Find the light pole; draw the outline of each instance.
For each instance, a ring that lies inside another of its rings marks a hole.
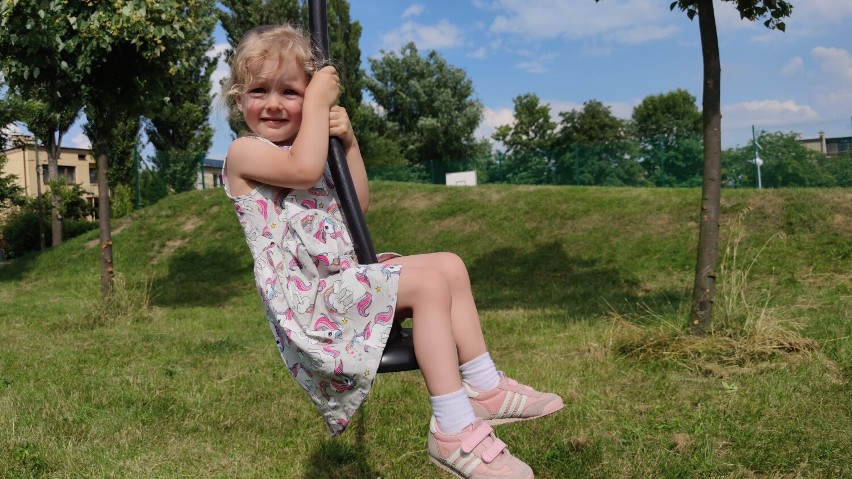
[[[754,125],[752,126],[753,140],[754,162],[756,166],[757,172],[757,178],[758,190],[762,189],[761,169],[762,161],[759,156],[759,150],[762,150],[762,147],[758,144],[756,140],[755,129]]]

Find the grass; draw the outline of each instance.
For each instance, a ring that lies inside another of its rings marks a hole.
[[[683,336],[695,255],[697,190],[490,186],[454,188],[376,182],[369,221],[377,249],[407,253],[447,250],[458,252],[468,264],[492,355],[508,374],[565,397],[567,408],[550,419],[497,427],[498,435],[543,478],[852,478],[852,340],[852,222],[852,190],[724,191],[723,237],[716,324],[720,333],[702,342]],[[253,285],[251,259],[230,206],[219,190],[173,196],[113,225],[118,301],[104,306],[99,300],[97,231],[44,253],[17,259],[0,270],[0,478],[244,478],[444,478],[425,456],[428,399],[418,372],[382,375],[346,435],[330,440],[314,408],[279,360]],[[744,344],[766,345],[761,337],[770,338],[771,349],[742,349]]]

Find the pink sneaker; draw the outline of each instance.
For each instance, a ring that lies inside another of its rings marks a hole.
[[[495,436],[492,427],[477,420],[455,435],[446,434],[440,431],[433,415],[430,424],[430,433],[428,437],[428,452],[431,460],[439,467],[459,478],[466,479],[534,479],[533,472],[529,466],[509,453],[507,446]]]
[[[563,408],[564,404],[561,398],[557,394],[539,392],[528,386],[523,385],[508,377],[501,370],[498,386],[492,390],[484,392],[475,390],[464,382],[463,386],[471,402],[475,415],[486,423],[492,425],[496,425],[518,421],[533,419],[551,414]]]

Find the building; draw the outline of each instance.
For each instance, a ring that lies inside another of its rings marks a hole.
[[[17,185],[22,187],[26,196],[35,198],[38,194],[49,190],[48,155],[43,145],[36,147],[32,137],[21,135],[12,136],[11,147],[3,150],[7,160],[2,173],[6,175],[15,175]],[[58,174],[66,179],[68,184],[77,185],[85,192],[85,198],[95,207],[98,195],[96,160],[89,149],[66,147],[61,147],[58,162]]]
[[[810,139],[802,139],[798,141],[810,150],[817,151],[828,156],[838,156],[852,153],[852,137],[845,137],[827,138],[824,133],[820,130],[819,137]]]
[[[204,189],[223,186],[222,173],[222,169],[224,165],[224,160],[205,158],[203,161],[202,175],[199,175],[196,184],[196,189]]]

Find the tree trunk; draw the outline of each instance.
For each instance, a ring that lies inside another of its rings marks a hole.
[[[721,182],[721,160],[720,57],[713,4],[713,0],[699,0],[697,6],[704,67],[703,84],[703,128],[704,142],[703,146],[704,166],[697,261],[691,305],[691,334],[702,336],[707,332],[712,321],[716,284],[716,266],[718,250]]]
[[[98,154],[98,165],[97,178],[99,193],[99,210],[100,243],[101,253],[100,257],[101,285],[102,297],[107,298],[112,292],[114,271],[113,266],[112,248],[110,218],[110,208],[109,187],[107,177],[108,159],[105,153]]]
[[[55,136],[55,132],[52,131],[48,133],[46,140],[46,148],[48,156],[48,169],[51,188],[51,207],[52,247],[62,244],[63,238],[63,234],[62,217],[60,211],[60,203],[61,201],[59,188],[62,183],[59,177],[58,170],[59,147]]]

